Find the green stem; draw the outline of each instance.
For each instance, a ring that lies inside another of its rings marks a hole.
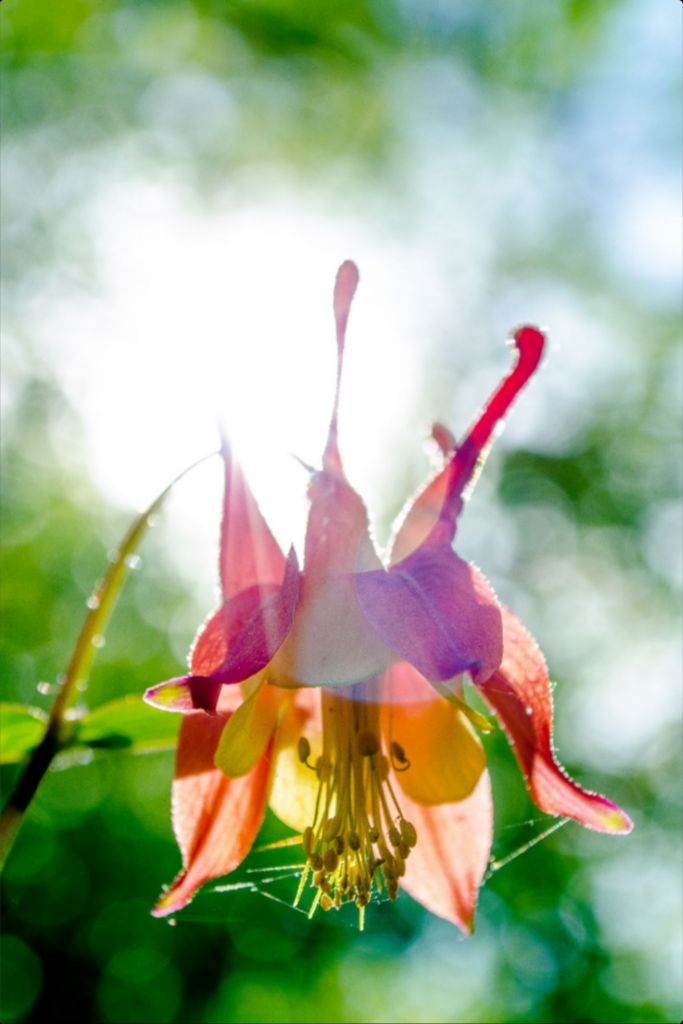
[[[74,728],[65,716],[88,677],[102,638],[130,567],[129,562],[150,525],[150,520],[161,508],[173,487],[189,472],[218,453],[213,452],[198,460],[181,472],[131,525],[103,579],[96,587],[88,602],[89,609],[48,717],[45,732],[39,744],[32,751],[0,817],[0,870],[2,870],[26,811],[56,754],[68,744]]]

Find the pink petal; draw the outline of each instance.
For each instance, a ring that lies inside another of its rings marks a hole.
[[[310,488],[310,505],[305,544],[305,556],[300,599],[293,626],[273,665],[273,672],[304,685],[343,685],[356,682],[383,671],[391,659],[388,649],[369,624],[359,603],[354,584],[354,574],[357,570],[381,568],[381,564],[369,537],[367,513],[361,499],[345,480],[340,465],[337,472],[325,469],[315,475]]]
[[[413,665],[430,681],[443,681],[467,671],[476,679],[486,678],[499,664],[502,653],[500,609],[495,595],[480,573],[454,553],[449,543],[430,539],[411,555],[390,569],[359,573],[354,578],[358,599],[368,622],[386,644],[399,656]]]
[[[453,434],[447,426],[437,421],[432,425],[431,436],[438,446],[441,452],[445,456],[450,456],[454,451],[457,445],[456,439]]]
[[[281,583],[254,586],[238,594],[224,606],[223,610],[227,652],[226,658],[222,665],[211,674],[215,681],[225,684],[242,681],[254,675],[268,664],[285,639],[293,624],[299,596],[299,571],[296,555],[293,549],[284,565],[285,571]]]
[[[485,456],[496,427],[506,414],[518,393],[537,369],[542,355],[545,339],[541,331],[534,327],[526,326],[516,331],[513,339],[517,356],[516,362],[489,400],[483,411],[460,444],[451,453],[445,465],[408,504],[395,523],[391,555],[392,563],[404,558],[418,547],[427,537],[440,519],[450,527],[450,540],[454,534],[456,520],[462,508],[462,493]],[[443,451],[453,438],[437,423],[435,437]]]
[[[301,596],[292,630],[272,665],[273,677],[287,678],[291,684],[318,685],[348,685],[383,671],[391,659],[388,649],[369,625],[359,604],[352,575],[358,571],[381,568],[369,536],[367,513],[361,499],[345,479],[337,443],[337,418],[346,326],[351,302],[358,282],[356,266],[348,261],[340,267],[335,284],[334,299],[338,357],[336,390],[322,470],[313,474],[309,490],[310,508],[307,526]]]
[[[285,559],[257,505],[240,467],[233,455],[228,444],[224,440],[223,453],[225,472],[225,482],[220,554],[220,575],[223,594],[226,601],[243,591],[262,584],[280,582],[283,576]]]
[[[504,652],[501,667],[481,687],[482,693],[496,713],[512,744],[516,756],[528,784],[532,797],[539,808],[548,814],[571,817],[589,828],[602,832],[629,833],[632,827],[631,819],[618,807],[601,795],[584,790],[569,778],[554,757],[552,734],[553,714],[551,689],[545,660],[535,641],[512,613],[503,608]]]
[[[213,711],[216,707],[221,685],[209,678],[193,676],[171,678],[146,690],[144,697],[145,702],[158,709],[189,715],[200,709],[207,711]],[[234,691],[241,697],[240,690]]]
[[[227,713],[236,710],[241,704],[244,698],[240,686],[224,686],[211,677],[189,675],[171,679],[150,688],[142,695],[145,702],[158,709],[183,714],[191,714],[196,711]]]
[[[223,661],[208,674],[193,674],[164,682],[147,690],[143,698],[151,705],[164,710],[187,713],[197,710],[213,711],[218,706],[223,710],[234,710],[240,699],[223,698],[222,690],[226,685],[244,681],[259,673],[272,659],[291,629],[297,606],[299,590],[299,569],[293,550],[285,563],[285,575],[281,584],[267,584],[252,587],[234,596],[210,619],[195,646],[191,661],[193,667],[212,666],[218,653],[224,654]]]
[[[338,447],[338,412],[346,329],[351,305],[359,280],[358,269],[352,261],[345,261],[338,270],[335,282],[333,303],[336,331],[337,353],[337,371],[334,401],[327,442],[323,460],[324,469],[335,473],[343,473]]]
[[[471,933],[478,892],[488,865],[492,836],[493,808],[488,773],[484,771],[475,789],[467,798],[458,802],[428,807],[417,804],[401,793],[399,800],[403,814],[414,826],[417,832],[417,843],[406,861],[406,872],[400,883],[409,894],[431,912],[450,921],[467,934]]]
[[[224,607],[220,607],[210,616],[199,632],[190,653],[190,670],[195,677],[208,677],[224,663],[227,653],[227,646],[224,627],[225,615]],[[238,687],[220,687],[216,705],[211,705],[209,700],[210,707],[216,706],[218,710],[225,713],[235,710],[242,701],[242,693]]]
[[[190,901],[200,886],[235,869],[249,852],[263,820],[266,804],[269,768],[268,752],[246,776],[231,780],[214,766],[213,759],[226,720],[225,716],[197,712],[182,721],[176,761],[176,773],[172,795],[173,825],[183,860],[183,869],[167,892],[162,895],[152,912],[156,916],[163,916],[178,911]]]
[[[200,676],[210,676],[225,660],[227,649],[224,627],[224,612],[222,607],[213,612],[199,630],[190,653],[190,666],[192,674]]]

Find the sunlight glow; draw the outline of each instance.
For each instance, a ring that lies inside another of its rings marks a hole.
[[[120,504],[141,506],[184,466],[218,445],[219,423],[226,430],[282,546],[302,542],[307,474],[294,456],[314,466],[319,464],[332,400],[336,364],[331,299],[335,270],[343,258],[354,256],[361,268],[361,285],[351,318],[342,396],[340,435],[351,479],[375,498],[388,474],[386,452],[396,444],[395,429],[414,403],[418,351],[409,342],[419,336],[419,271],[415,271],[416,292],[397,301],[386,267],[388,247],[369,236],[358,223],[344,223],[271,202],[211,216],[183,204],[178,194],[156,186],[127,184],[106,192],[92,211],[98,248],[100,293],[94,297],[66,296],[44,321],[42,330],[68,393],[85,418],[91,473],[105,494]],[[178,545],[180,558],[196,572],[199,535],[213,548],[219,504],[218,469],[197,475],[204,488],[181,488],[176,506],[178,536],[195,539]]]

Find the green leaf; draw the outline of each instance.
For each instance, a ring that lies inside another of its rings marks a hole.
[[[98,707],[80,721],[73,742],[77,744],[84,744],[93,748],[110,750],[123,749],[136,753],[146,753],[175,748],[180,716],[156,710],[145,704],[141,696],[130,695]]]
[[[14,703],[0,703],[0,764],[20,763],[26,756],[40,741],[45,730],[46,717],[40,710]]]

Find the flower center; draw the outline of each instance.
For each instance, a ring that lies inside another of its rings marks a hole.
[[[363,928],[365,908],[375,891],[379,896],[384,891],[391,900],[397,897],[399,879],[405,872],[405,862],[417,840],[416,828],[404,818],[389,778],[390,762],[395,771],[405,770],[410,764],[403,749],[398,743],[390,742],[388,756],[382,750],[379,705],[322,690],[323,750],[314,765],[309,762],[310,744],[305,735],[300,738],[298,748],[299,759],[317,773],[319,784],[313,823],[303,831],[302,844],[307,858],[295,903],[300,901],[307,880],[312,873],[312,884],[316,890],[309,914],[313,915],[319,903],[324,910],[341,907],[342,902],[354,902],[359,909],[359,926]]]

